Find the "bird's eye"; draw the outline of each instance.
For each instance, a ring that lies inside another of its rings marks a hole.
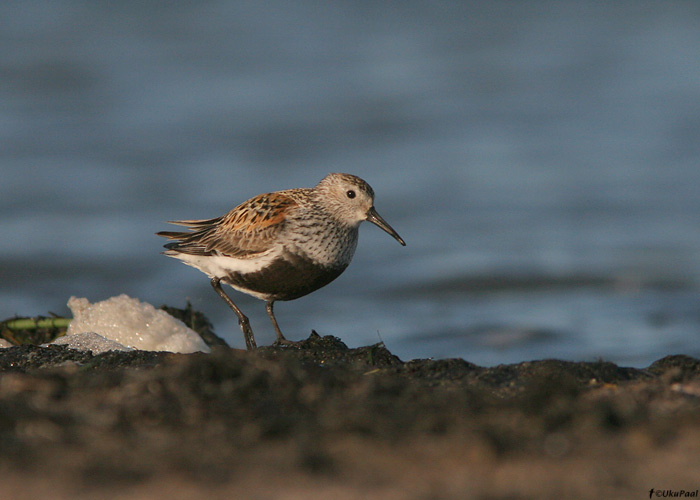
[[[347,197],[351,199],[355,198],[356,194],[354,190],[348,190],[346,193]]]

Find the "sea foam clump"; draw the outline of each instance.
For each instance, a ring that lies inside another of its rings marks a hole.
[[[125,346],[118,342],[106,338],[94,332],[85,332],[74,334],[61,336],[52,341],[51,344],[62,345],[66,345],[71,349],[83,351],[90,351],[95,355],[110,351],[134,351],[135,349]],[[42,344],[45,346],[50,344]]]
[[[85,298],[70,297],[68,304],[74,318],[70,324],[64,342],[79,341],[78,337],[71,340],[70,336],[88,332],[96,333],[105,338],[127,347],[143,350],[181,352],[179,353],[210,352],[209,348],[197,333],[187,327],[182,322],[149,304],[123,294],[103,301],[92,304]],[[93,350],[84,347],[83,350]]]

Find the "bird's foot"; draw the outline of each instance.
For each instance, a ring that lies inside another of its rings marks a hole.
[[[276,347],[283,347],[287,348],[292,347],[299,348],[302,341],[292,341],[282,337],[283,338],[279,338],[273,342],[273,346]]]

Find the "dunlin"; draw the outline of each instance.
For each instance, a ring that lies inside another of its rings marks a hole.
[[[239,205],[223,216],[206,220],[170,221],[188,228],[188,232],[160,232],[156,234],[175,241],[166,244],[164,253],[200,270],[210,277],[213,288],[237,315],[248,349],[256,348],[255,338],[248,319],[221,287],[222,282],[240,291],[266,301],[266,308],[275,330],[278,343],[289,343],[281,332],[273,312],[273,302],[280,300],[292,300],[308,294],[330,283],[344,271],[353,257],[358,242],[358,227],[362,221],[372,222],[405,246],[405,242],[374,208],[374,191],[365,181],[355,175],[335,173],[326,176],[313,188],[291,189],[258,195]]]

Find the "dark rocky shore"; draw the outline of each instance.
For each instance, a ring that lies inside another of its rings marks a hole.
[[[700,361],[684,356],[668,356],[643,369],[623,368],[607,362],[578,363],[548,360],[485,368],[458,359],[401,361],[380,344],[351,350],[336,338],[313,335],[296,347],[265,347],[251,353],[218,346],[212,354],[178,354],[140,351],[93,354],[57,347],[21,346],[0,350],[0,491],[2,498],[228,499],[232,498],[447,499],[649,498],[651,489],[693,492],[700,487]]]

